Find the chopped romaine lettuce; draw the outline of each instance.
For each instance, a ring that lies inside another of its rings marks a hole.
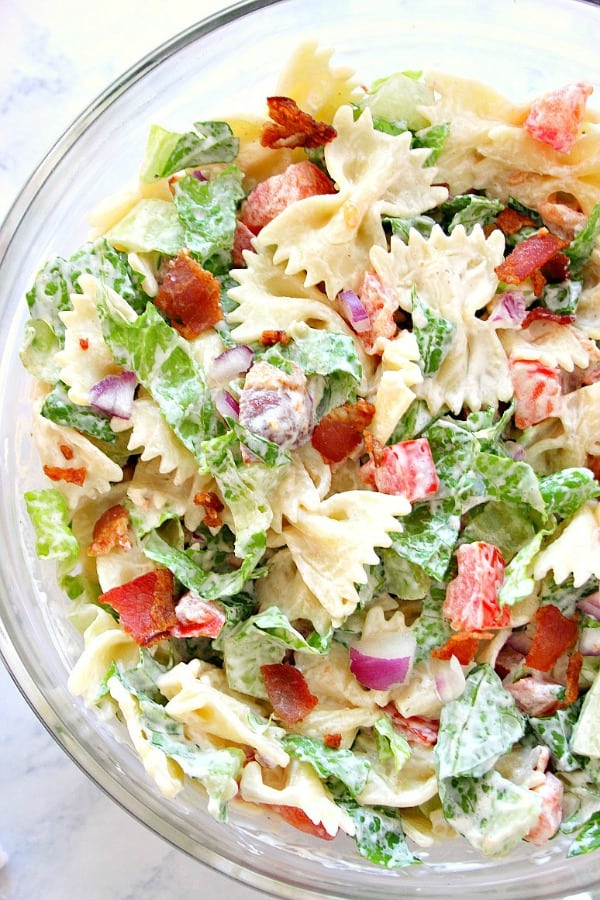
[[[418,297],[416,290],[412,291],[412,311],[413,329],[419,350],[422,370],[425,377],[432,376],[438,371],[446,356],[452,344],[456,330],[456,325],[434,311]]]
[[[332,778],[341,781],[353,797],[358,796],[365,787],[370,769],[370,764],[367,759],[347,749],[338,749],[329,747],[321,741],[313,738],[294,734],[288,734],[282,740],[283,747],[291,756],[310,764],[321,779],[326,781]]]
[[[389,717],[387,716],[382,716],[374,722],[373,727],[378,755],[381,761],[391,760],[394,770],[399,771],[410,756],[412,751],[410,745],[406,739],[395,730]]]
[[[239,148],[239,139],[233,136],[232,130],[228,123],[221,121],[194,122],[195,132],[179,133],[169,131],[156,124],[151,127],[148,135],[145,155],[140,172],[140,179],[147,183],[166,177],[186,169],[214,163],[231,163],[237,156]]]
[[[41,415],[58,424],[67,426],[75,429],[79,432],[106,442],[112,443],[116,441],[117,436],[110,426],[110,420],[90,406],[81,406],[73,404],[69,399],[66,385],[59,381],[46,397],[41,409]]]
[[[400,131],[408,129],[415,131],[425,128],[431,124],[427,118],[420,112],[419,107],[430,105],[434,99],[433,92],[424,82],[407,73],[399,72],[388,77],[374,82],[370,90],[362,99],[359,105],[362,109],[369,108],[374,119],[382,120],[394,126]]]

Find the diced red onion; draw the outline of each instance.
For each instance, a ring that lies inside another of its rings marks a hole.
[[[581,599],[577,604],[577,608],[586,615],[594,618],[600,620],[600,591],[597,591]]]
[[[506,441],[505,445],[511,456],[514,461],[523,461],[525,458],[525,450],[523,446],[517,442],[513,441]]]
[[[446,703],[455,699],[463,693],[465,686],[465,677],[460,664],[454,655],[448,660],[431,660],[431,666],[433,671],[436,690],[442,703]]]
[[[194,170],[191,174],[196,178],[201,181],[206,181],[208,180],[201,170]]]
[[[578,649],[581,654],[585,656],[600,656],[600,627],[584,627],[581,631],[579,641]]]
[[[360,640],[351,645],[349,650],[350,660],[350,670],[363,686],[376,690],[388,690],[406,682],[411,671],[416,649],[416,641],[414,633],[408,630],[401,632],[388,632],[371,636]]]
[[[525,295],[520,291],[511,291],[505,292],[498,297],[487,321],[494,324],[498,328],[517,329],[521,327],[527,313],[526,300]]]
[[[126,371],[119,375],[108,375],[90,388],[89,397],[90,405],[108,415],[123,419],[129,419],[132,415],[134,395],[137,382],[135,374],[130,371]]]
[[[228,349],[215,358],[210,369],[210,375],[213,382],[222,385],[228,384],[232,380],[245,373],[249,370],[252,364],[254,354],[251,348],[246,345],[239,345]]]
[[[224,417],[228,417],[237,421],[239,417],[239,403],[229,392],[223,389],[214,392],[213,399],[217,411]]]
[[[338,300],[345,317],[356,333],[363,333],[369,330],[370,326],[370,319],[367,310],[358,296],[353,290],[343,290],[338,293]]]

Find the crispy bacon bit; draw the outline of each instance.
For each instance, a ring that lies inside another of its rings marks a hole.
[[[285,330],[278,330],[264,330],[261,334],[259,341],[262,346],[269,347],[277,343],[281,343],[285,345],[289,344],[291,339]]]
[[[88,555],[95,557],[106,555],[116,548],[128,551],[132,548],[132,543],[129,533],[129,515],[127,509],[120,504],[109,508],[103,513],[94,525],[92,541],[88,548]]]
[[[290,806],[272,804],[262,804],[265,808],[276,813],[288,823],[297,829],[312,836],[326,840],[333,840],[334,836],[329,833],[325,828],[322,823],[315,824],[301,808]]]
[[[552,283],[560,283],[570,278],[570,258],[560,250],[546,263],[541,267],[541,272],[546,281]]]
[[[576,702],[579,696],[579,678],[583,663],[583,657],[581,653],[577,651],[572,654],[569,658],[566,675],[566,688],[564,697],[560,704],[563,708],[571,705]]]
[[[53,481],[63,481],[74,484],[78,486],[82,486],[86,480],[87,471],[85,467],[74,468],[70,467],[63,468],[54,466],[44,465],[43,470],[46,476]]]
[[[318,698],[312,694],[304,677],[300,670],[291,665],[283,663],[276,663],[261,666],[260,670],[263,677],[269,700],[277,717],[287,726],[295,725],[305,717],[318,703]]]
[[[542,320],[550,321],[556,324],[565,326],[573,324],[576,318],[575,315],[565,314],[561,314],[544,307],[533,307],[527,311],[526,315],[522,323],[521,328],[527,328],[533,321]]]
[[[119,614],[120,622],[125,630],[141,646],[149,646],[166,638],[177,621],[173,593],[173,575],[167,568],[160,568],[144,574],[124,584],[111,589],[99,597],[99,602],[109,605]]]
[[[89,349],[89,340],[86,338],[80,338],[79,341],[80,346],[81,350],[86,351]]]
[[[309,114],[300,109],[295,101],[289,97],[275,96],[267,98],[269,115],[273,122],[264,124],[260,140],[262,146],[274,149],[303,147],[313,149],[328,143],[337,136],[336,130],[333,126],[323,122],[318,122]]]
[[[478,649],[480,640],[491,640],[494,634],[487,632],[460,632],[450,636],[446,642],[441,646],[432,650],[430,655],[434,658],[445,660],[449,660],[454,655],[461,665],[467,665],[472,662]]]
[[[255,236],[273,219],[291,204],[311,196],[335,193],[335,185],[318,166],[307,160],[297,163],[293,163],[280,174],[273,175],[261,182],[252,190],[243,206],[239,219]]]
[[[514,235],[524,227],[535,227],[535,222],[528,216],[511,207],[507,207],[500,212],[495,221],[498,228],[506,235]]]
[[[59,444],[59,448],[64,458],[69,461],[73,459],[74,453],[73,449],[69,446],[65,444]]]
[[[578,625],[576,620],[565,617],[555,605],[548,604],[538,608],[535,614],[535,626],[530,649],[525,660],[527,666],[547,673],[563,654],[567,652],[575,645],[578,635]]]
[[[334,734],[328,734],[324,736],[324,741],[325,745],[331,748],[335,749],[339,749],[341,745],[342,740],[342,736],[339,732]]]
[[[509,362],[515,402],[515,425],[520,429],[525,429],[550,417],[559,416],[562,399],[562,382],[560,370],[549,367],[537,360],[512,358]]]
[[[504,579],[505,562],[500,551],[495,545],[483,541],[461,544],[457,552],[458,571],[456,576],[448,585],[442,611],[456,632],[476,632],[494,628],[502,628],[510,625],[510,612],[507,606],[500,607],[498,594]]]
[[[534,138],[550,146],[560,153],[570,153],[581,131],[585,114],[586,103],[593,90],[592,85],[586,82],[577,82],[549,92],[532,102],[529,113],[523,127]]]
[[[434,745],[437,741],[439,726],[439,721],[419,716],[407,717],[398,712],[394,704],[390,703],[383,709],[391,718],[394,728],[410,743],[417,743],[429,746]]]
[[[333,409],[323,417],[315,428],[312,435],[312,445],[328,463],[337,463],[347,458],[361,443],[363,432],[371,422],[375,412],[375,406],[360,397],[355,404],[348,403]]]
[[[167,272],[154,299],[155,305],[168,316],[172,326],[187,340],[192,340],[224,318],[220,300],[220,284],[213,274],[206,270],[186,252],[182,250],[177,257],[169,262]]]
[[[195,494],[193,500],[195,505],[203,506],[205,510],[205,514],[203,522],[207,527],[212,528],[219,527],[222,523],[219,513],[223,510],[224,506],[217,494],[213,492],[202,491]]]
[[[540,229],[538,232],[526,238],[518,244],[495,270],[496,274],[500,281],[510,284],[520,284],[529,278],[533,279],[534,294],[539,295],[545,283],[545,279],[541,272],[542,267],[550,261],[554,255],[568,246],[568,242],[544,229]]]
[[[439,486],[439,482],[428,439],[420,438],[404,441],[377,450],[370,461],[360,468],[360,476],[362,480],[373,485],[378,492],[404,496],[410,503],[423,499],[437,492]]]
[[[375,355],[381,353],[379,337],[391,339],[399,332],[395,317],[399,306],[397,296],[392,289],[384,285],[380,278],[375,273],[366,272],[363,277],[357,293],[369,317],[370,327],[359,335],[367,353]]]
[[[221,605],[211,600],[207,600],[195,594],[191,591],[187,591],[179,600],[175,608],[176,622],[170,629],[170,634],[174,637],[181,638],[202,637],[217,638],[228,619]]]

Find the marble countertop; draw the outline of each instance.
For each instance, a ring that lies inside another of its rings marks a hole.
[[[185,855],[141,825],[91,782],[57,745],[33,713],[0,662],[0,900],[92,900],[202,896],[203,900],[257,900],[265,894],[235,883]],[[35,165],[80,111],[128,67],[167,38],[229,4],[218,0],[111,0],[83,4],[76,0],[1,0],[0,13],[0,222]]]

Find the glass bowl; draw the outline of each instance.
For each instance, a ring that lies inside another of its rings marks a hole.
[[[176,36],[129,70],[82,114],[42,161],[9,213],[0,234],[0,412],[3,510],[0,522],[0,652],[23,693],[60,745],[100,787],[141,821],[190,855],[235,879],[282,897],[380,898],[402,896],[555,897],[600,889],[600,868],[596,856],[567,859],[561,838],[541,848],[525,845],[505,859],[482,859],[457,839],[424,854],[424,865],[394,871],[380,869],[358,858],[350,840],[315,841],[267,817],[233,812],[231,825],[219,825],[204,811],[196,793],[187,789],[174,800],[166,800],[146,775],[126,736],[114,722],[107,723],[67,692],[67,676],[79,653],[80,638],[64,616],[68,603],[56,586],[54,570],[36,560],[31,529],[24,509],[23,492],[40,482],[39,465],[29,436],[29,379],[17,357],[27,312],[24,295],[42,261],[54,255],[67,256],[88,238],[88,212],[136,176],[149,126],[155,122],[176,131],[186,131],[192,122],[246,110],[260,112],[286,59],[302,40],[311,39],[334,52],[335,65],[350,65],[365,83],[400,69],[437,69],[480,79],[517,101],[563,83],[585,79],[598,86],[597,46],[600,35],[600,7],[575,0],[492,0],[478,5],[469,0],[330,0],[252,0],[238,4]]]

